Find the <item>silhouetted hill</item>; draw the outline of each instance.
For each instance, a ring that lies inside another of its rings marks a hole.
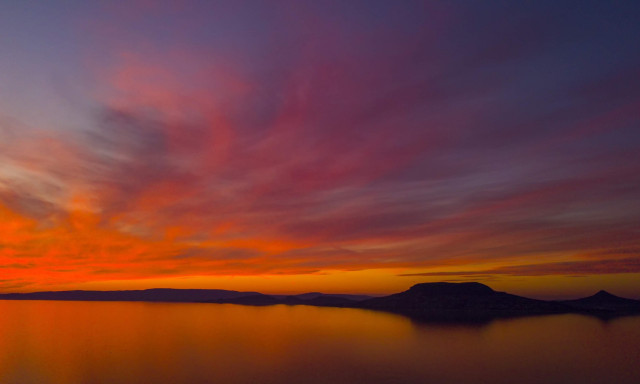
[[[256,292],[242,292],[226,290],[206,289],[175,289],[155,288],[157,289],[137,290],[109,291],[86,291],[82,290],[68,291],[60,291],[25,293],[18,293],[0,294],[0,299],[7,300],[54,300],[77,301],[136,301],[159,302],[199,302],[223,299],[228,299],[259,294]]]
[[[374,298],[360,302],[357,307],[398,313],[425,320],[450,321],[482,321],[500,317],[507,317],[568,312],[570,308],[564,304],[526,298],[502,292],[498,292],[485,285],[478,283],[425,283],[415,285],[408,290],[400,293],[378,298]]]
[[[619,297],[602,290],[595,294],[595,295],[580,299],[560,301],[560,303],[567,305],[578,310],[595,312],[602,315],[628,313],[640,313],[640,301]]]

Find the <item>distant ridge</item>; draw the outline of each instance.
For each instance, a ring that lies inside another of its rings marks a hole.
[[[559,302],[580,310],[593,312],[602,316],[605,316],[609,314],[615,315],[640,313],[640,301],[619,297],[602,290],[595,294],[595,295],[580,299],[572,300],[567,300]]]
[[[371,298],[372,296],[365,295],[343,294],[328,294],[317,292],[311,292],[307,293],[293,295],[286,295],[274,296],[281,298],[292,297],[297,298],[303,300],[309,300],[316,299],[320,297],[325,297],[342,298],[350,300],[359,301]]]
[[[314,293],[284,296],[282,295],[271,295],[257,294],[240,297],[216,299],[208,302],[223,304],[234,304],[260,306],[281,304],[284,305],[303,305],[318,306],[341,307],[352,307],[356,306],[358,302],[370,298],[370,296],[331,294]]]
[[[16,293],[0,294],[0,299],[5,300],[55,300],[78,301],[136,301],[159,302],[200,302],[214,300],[235,298],[259,294],[256,292],[241,292],[229,290],[205,289],[183,289],[153,288],[155,289],[137,290],[105,291],[87,291],[83,290],[65,291],[36,292],[30,293]]]
[[[55,300],[78,301],[133,301],[156,302],[189,302],[248,305],[256,306],[279,305],[302,305],[355,308],[383,311],[405,315],[418,320],[444,322],[483,322],[498,318],[551,314],[574,313],[596,316],[605,319],[621,316],[640,315],[640,301],[615,296],[605,291],[601,291],[592,296],[574,300],[550,301],[532,299],[494,290],[483,284],[475,282],[455,283],[442,282],[416,284],[406,291],[382,297],[372,297],[360,295],[328,294],[313,292],[296,295],[268,295],[257,292],[243,292],[227,290],[203,289],[174,289],[162,288],[142,290],[102,291],[68,291],[0,294],[0,300]]]
[[[356,301],[370,298],[371,296],[342,294],[326,294],[315,292],[297,295],[268,295],[251,291],[245,292],[229,290],[207,289],[185,289],[153,288],[155,289],[137,290],[102,291],[79,290],[67,291],[53,291],[26,293],[12,293],[0,294],[0,300],[48,300],[71,301],[131,301],[154,302],[195,302],[226,303],[248,305],[273,305],[278,304],[297,305],[342,306]]]

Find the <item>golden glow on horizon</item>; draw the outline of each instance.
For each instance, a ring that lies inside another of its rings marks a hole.
[[[574,277],[566,275],[541,276],[493,275],[489,272],[512,264],[504,261],[470,265],[468,260],[458,260],[458,266],[450,259],[440,268],[409,267],[387,268],[380,266],[363,264],[352,270],[328,269],[309,272],[296,266],[291,259],[277,260],[278,253],[304,248],[311,244],[284,240],[250,239],[212,240],[197,242],[187,242],[179,240],[189,232],[179,227],[168,228],[162,238],[143,238],[100,226],[97,215],[85,210],[72,210],[66,218],[44,228],[35,222],[0,205],[0,228],[5,246],[0,251],[5,283],[2,290],[6,292],[26,292],[43,290],[90,289],[102,290],[143,289],[158,287],[179,288],[214,288],[280,294],[291,294],[312,291],[336,293],[388,294],[401,291],[416,283],[439,281],[480,281],[500,290],[536,297],[578,296],[593,293],[593,288],[606,289],[624,296],[636,297],[640,274],[609,274]],[[178,253],[193,250],[194,246],[205,252],[209,250],[253,250],[260,253],[235,270],[223,260],[204,257],[175,258]],[[288,273],[272,274],[264,266],[274,263],[280,266],[293,265]],[[227,233],[228,226],[214,232],[222,235]],[[461,269],[468,271],[468,275],[455,273]],[[564,261],[558,254],[552,261]],[[434,275],[419,276],[427,270]]]

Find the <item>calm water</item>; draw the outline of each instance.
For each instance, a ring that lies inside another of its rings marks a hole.
[[[322,308],[298,306],[249,307],[230,305],[23,301],[0,301],[0,384],[93,383],[409,383],[640,383],[640,317],[624,318],[608,322],[575,315],[566,315],[497,321],[481,327],[422,325],[396,315],[351,309]]]

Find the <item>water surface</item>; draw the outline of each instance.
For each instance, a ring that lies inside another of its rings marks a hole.
[[[560,315],[495,321],[483,326],[444,326],[420,324],[401,316],[364,310],[299,306],[248,307],[235,305],[102,302],[0,301],[0,384],[127,383],[479,383],[640,383],[640,317],[629,317],[606,322],[578,315]]]

